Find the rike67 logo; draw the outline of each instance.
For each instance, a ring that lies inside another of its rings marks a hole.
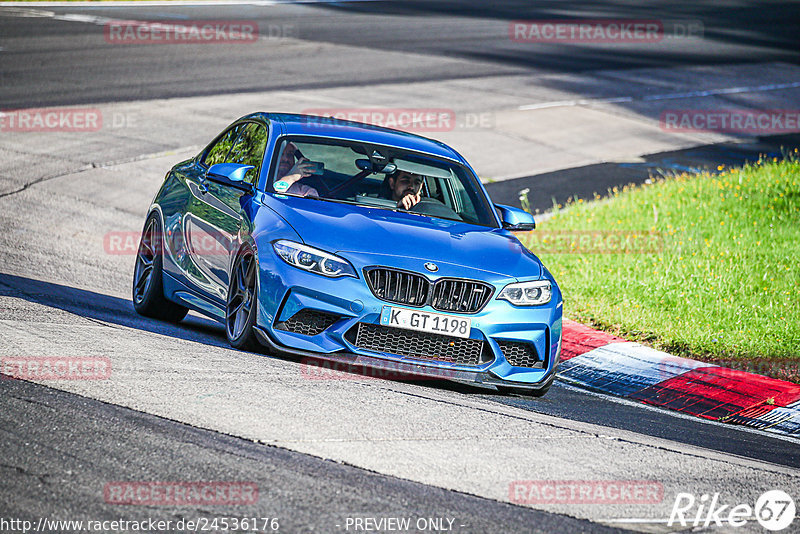
[[[795,504],[792,498],[782,490],[771,490],[764,493],[757,499],[754,507],[746,503],[736,505],[724,504],[720,501],[720,493],[702,495],[699,499],[689,493],[677,493],[667,526],[696,527],[702,527],[707,528],[711,526],[721,527],[727,525],[734,527],[740,527],[745,525],[754,518],[762,527],[770,531],[782,531],[793,523],[796,513]]]

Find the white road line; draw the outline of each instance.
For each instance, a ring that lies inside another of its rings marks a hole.
[[[753,86],[743,86],[676,93],[670,93],[658,95],[647,95],[640,97],[628,96],[607,98],[585,99],[568,100],[539,103],[519,106],[517,110],[533,110],[540,109],[610,103],[615,103],[639,101],[648,101],[705,97],[729,94],[749,93],[770,91],[800,87],[800,82],[792,82],[788,83]]]
[[[570,100],[547,102],[536,104],[523,105],[518,107],[519,110],[530,110],[560,107],[564,107],[602,103],[610,103],[629,102],[635,99],[632,97],[615,97],[613,98],[583,99],[575,100]]]
[[[27,18],[48,18],[61,21],[85,23],[103,26],[113,23],[120,22],[120,19],[79,13],[61,13],[40,9],[30,9],[27,3],[25,9],[15,8],[3,9],[4,4],[0,2],[0,16],[7,16]],[[175,31],[182,28],[180,20],[174,21],[133,20],[126,17],[122,22],[126,24],[148,26],[157,24],[160,29]],[[328,3],[335,0],[299,0],[291,3]],[[257,39],[265,41],[270,41],[274,38],[267,34],[260,34]],[[377,1],[375,0],[345,0],[349,1]],[[271,3],[289,3],[278,0]],[[226,0],[211,0],[215,2],[220,1],[225,4]],[[33,2],[30,4],[39,4]],[[96,1],[93,5],[97,5]]]
[[[618,523],[641,524],[665,524],[669,523],[670,519],[660,519],[638,518],[618,518],[616,519],[598,519],[597,522],[604,523]]]
[[[633,518],[619,518],[617,519],[598,519],[595,521],[600,523],[641,524],[666,524],[669,526],[683,526],[679,520],[663,519]],[[693,520],[685,519],[686,527],[705,526],[705,517],[703,517],[703,521],[696,525],[694,525]],[[737,522],[739,519],[753,523],[757,520],[755,516],[749,516],[751,517],[737,518]],[[727,523],[731,523],[729,518],[720,517],[720,522],[724,524]],[[713,519],[711,523],[713,526]]]
[[[51,18],[58,20],[72,22],[82,22],[94,24],[104,24],[112,20],[104,17],[99,17],[91,15],[79,14],[55,14],[55,12]]]

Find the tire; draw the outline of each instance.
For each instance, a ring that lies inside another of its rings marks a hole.
[[[236,349],[252,351],[257,351],[260,347],[253,330],[257,314],[258,305],[257,284],[257,274],[258,270],[257,261],[252,249],[245,247],[239,254],[234,262],[230,277],[225,319],[226,333],[230,345]]]
[[[171,322],[178,322],[183,319],[188,312],[187,308],[166,299],[163,293],[163,245],[160,219],[157,213],[152,213],[146,220],[137,254],[134,270],[132,289],[132,298],[134,307],[137,313],[144,316]]]

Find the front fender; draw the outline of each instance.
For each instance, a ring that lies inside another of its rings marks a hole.
[[[276,262],[283,262],[275,253],[271,243],[281,238],[302,243],[300,235],[281,217],[267,206],[262,204],[259,208],[253,221],[253,230],[247,241],[250,246],[254,248],[255,254],[258,259],[258,300],[259,304],[256,324],[263,327],[272,324],[284,296],[283,286],[277,273]]]

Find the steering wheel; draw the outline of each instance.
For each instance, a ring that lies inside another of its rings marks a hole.
[[[407,211],[411,212],[450,219],[463,220],[460,215],[440,201],[429,197],[423,197],[418,203],[413,206]]]

